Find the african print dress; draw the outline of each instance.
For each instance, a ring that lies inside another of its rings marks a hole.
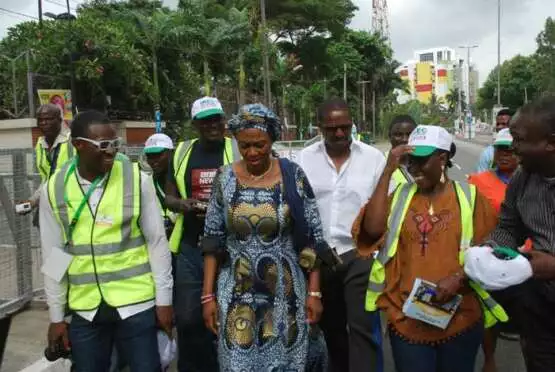
[[[315,263],[316,255],[312,248],[305,248],[300,253],[294,248],[289,207],[284,200],[283,185],[279,183],[272,187],[264,188],[247,187],[239,183],[231,167],[223,167],[216,177],[211,200],[207,211],[203,248],[205,252],[225,253],[226,258],[220,270],[217,283],[217,296],[219,315],[219,357],[221,370],[234,372],[287,371],[301,372],[305,370],[309,345],[309,328],[305,307],[307,289],[305,273],[301,267],[309,267]],[[297,190],[304,202],[304,216],[317,241],[323,241],[323,234],[315,200],[307,197],[304,191],[308,182],[301,168],[294,164]]]

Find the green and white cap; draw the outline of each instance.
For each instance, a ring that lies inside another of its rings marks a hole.
[[[450,151],[453,140],[451,135],[443,127],[427,125],[418,125],[409,137],[408,146],[415,147],[411,155],[419,157],[425,157],[430,155],[437,150],[441,150]]]
[[[165,134],[158,133],[153,135],[148,138],[145,144],[144,151],[145,154],[158,154],[164,151],[168,150],[172,150],[174,147],[173,142],[171,138]]]
[[[508,128],[505,128],[501,130],[496,134],[495,140],[493,145],[496,146],[512,146],[513,140],[513,138]]]
[[[219,115],[224,116],[225,114],[222,106],[219,100],[214,97],[210,97],[206,96],[195,101],[192,106],[191,113],[191,117],[195,120],[204,119],[211,116]]]

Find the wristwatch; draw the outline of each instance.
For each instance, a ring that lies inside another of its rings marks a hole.
[[[320,292],[308,292],[308,296],[311,297],[315,297],[321,299],[322,297],[322,293]]]

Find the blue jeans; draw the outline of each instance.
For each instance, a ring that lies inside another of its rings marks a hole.
[[[110,370],[114,342],[132,372],[161,372],[160,357],[158,351],[156,319],[154,308],[145,311],[123,320],[119,319],[118,311],[102,304],[95,318],[92,323],[74,313],[69,328],[69,334],[72,350],[72,358],[76,372],[105,372]]]
[[[416,344],[411,343],[403,339],[394,332],[390,331],[390,337],[393,356],[397,372],[474,372],[475,368],[475,361],[478,350],[483,338],[484,331],[483,324],[481,323],[456,337],[438,345]]]
[[[203,258],[200,249],[186,244],[181,244],[180,253],[174,256],[174,310],[177,328],[178,344],[178,372],[215,372],[219,371],[217,357],[217,343],[216,336],[205,327],[202,314],[201,297],[203,278]]]

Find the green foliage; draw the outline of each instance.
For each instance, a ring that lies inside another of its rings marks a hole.
[[[21,23],[10,29],[6,37],[0,41],[0,54],[14,57],[27,50],[32,50],[31,69],[38,76],[35,80],[36,88],[69,88],[72,67],[76,79],[74,100],[80,108],[106,108],[106,96],[111,98],[110,110],[152,116],[154,104],[160,104],[163,118],[172,124],[179,135],[189,131],[187,123],[190,103],[201,94],[201,87],[214,89],[229,110],[234,110],[238,102],[260,100],[263,95],[261,46],[263,41],[258,0],[180,0],[178,10],[171,10],[163,6],[161,1],[145,0],[110,1],[106,0],[92,0],[79,6],[76,20],[45,20],[41,28],[36,22]],[[266,0],[268,31],[270,38],[271,85],[275,106],[281,115],[288,113],[289,123],[303,127],[315,122],[316,107],[327,97],[343,96],[343,65],[347,64],[347,96],[354,113],[361,113],[361,80],[372,81],[367,86],[367,117],[371,117],[370,110],[371,92],[375,91],[379,110],[393,105],[392,90],[404,86],[394,71],[398,64],[392,57],[392,51],[386,40],[375,34],[346,28],[356,9],[351,0]],[[26,67],[24,57],[16,62],[17,92],[19,106],[24,108],[26,100]],[[6,112],[11,112],[12,100],[11,84],[2,84],[0,88],[0,107]],[[1,63],[0,74],[7,82],[11,77],[10,63]]]
[[[525,103],[526,97],[530,100],[548,92],[555,92],[555,21],[550,17],[546,21],[544,30],[536,37],[537,47],[537,52],[529,56],[518,55],[511,59],[504,62],[501,66],[501,96],[503,105],[516,109]],[[480,90],[477,105],[479,109],[491,109],[497,102],[497,67],[492,70],[483,86]]]

